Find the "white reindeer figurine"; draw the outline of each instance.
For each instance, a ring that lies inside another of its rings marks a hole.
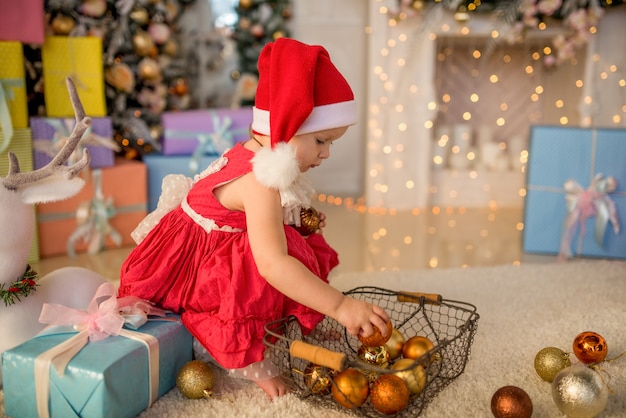
[[[17,157],[9,151],[9,172],[5,178],[0,177],[0,280],[2,299],[0,303],[0,354],[5,351],[33,337],[45,327],[38,320],[43,303],[55,303],[79,309],[86,309],[97,288],[107,280],[91,270],[77,267],[66,267],[53,271],[36,281],[31,278],[32,273],[27,263],[35,226],[35,217],[32,205],[66,199],[78,193],[85,183],[77,174],[89,164],[90,158],[87,149],[80,160],[69,166],[65,164],[91,123],[91,119],[86,116],[73,83],[68,77],[67,84],[77,123],[66,144],[49,164],[32,172],[21,173]],[[2,385],[2,376],[0,372],[0,388]]]

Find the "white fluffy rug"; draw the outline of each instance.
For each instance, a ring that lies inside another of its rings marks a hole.
[[[593,260],[576,260],[563,264],[524,264],[518,266],[479,267],[475,268],[340,274],[332,280],[333,285],[342,290],[368,285],[400,290],[439,293],[446,299],[465,301],[476,305],[481,318],[469,361],[464,373],[440,393],[422,413],[423,417],[491,417],[490,400],[495,391],[502,386],[515,385],[525,390],[533,401],[533,417],[563,417],[552,400],[550,384],[540,379],[534,368],[534,357],[543,347],[554,346],[571,353],[573,339],[582,331],[595,331],[606,339],[609,349],[607,359],[615,358],[626,350],[626,262]],[[212,399],[190,400],[183,398],[175,387],[143,414],[139,418],[210,417],[338,417],[351,415],[304,401],[292,394],[271,402],[255,384],[218,374]],[[626,417],[626,355],[601,366],[610,377],[609,386],[612,392],[601,418]],[[4,415],[0,406],[0,417]]]

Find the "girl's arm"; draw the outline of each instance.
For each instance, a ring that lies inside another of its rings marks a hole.
[[[367,337],[373,333],[373,326],[378,327],[385,336],[387,330],[385,324],[390,320],[386,312],[377,306],[345,296],[341,292],[318,278],[299,261],[288,254],[287,244],[283,224],[283,214],[278,191],[261,186],[252,175],[247,175],[240,179],[244,182],[241,196],[245,210],[250,246],[260,274],[275,288],[288,297],[338,321],[353,335],[361,334]]]

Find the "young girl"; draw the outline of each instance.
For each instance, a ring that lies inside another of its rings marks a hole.
[[[370,336],[376,326],[385,334],[388,314],[377,306],[345,296],[328,284],[328,274],[338,263],[337,253],[325,242],[321,230],[304,237],[289,224],[300,224],[300,208],[310,207],[312,190],[302,173],[320,165],[329,156],[331,143],[340,138],[357,119],[353,94],[348,84],[332,63],[326,50],[320,46],[310,46],[291,39],[282,38],[264,47],[259,58],[259,82],[253,110],[252,136],[249,141],[234,146],[192,181],[182,176],[168,176],[165,182],[158,209],[147,217],[132,235],[139,244],[122,266],[119,296],[133,295],[150,300],[167,309],[180,313],[184,324],[211,357],[224,368],[237,370],[251,378],[272,398],[286,393],[287,387],[264,358],[264,324],[289,315],[296,315],[305,333],[309,332],[327,315],[338,321],[353,335]]]

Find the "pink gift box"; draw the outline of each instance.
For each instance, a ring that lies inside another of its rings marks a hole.
[[[162,150],[163,155],[217,155],[221,154],[238,142],[242,142],[249,139],[250,126],[252,122],[252,107],[246,107],[238,109],[204,109],[174,112],[164,112],[161,116],[163,129]]]

